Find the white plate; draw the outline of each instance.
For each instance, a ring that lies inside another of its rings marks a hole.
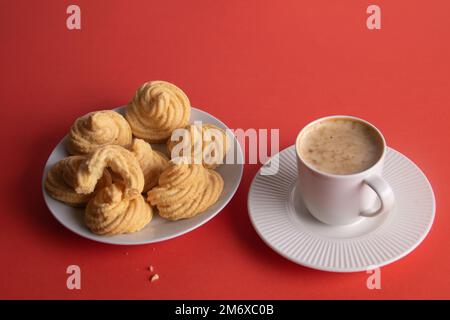
[[[389,264],[405,256],[416,248],[427,235],[433,223],[435,212],[435,200],[432,188],[422,171],[410,160],[395,150],[388,147],[383,176],[390,184],[395,194],[396,201],[395,208],[386,215],[372,218],[365,218],[351,225],[335,227],[324,224],[312,217],[304,207],[296,190],[297,173],[295,147],[291,146],[270,159],[270,161],[279,161],[279,172],[271,175],[260,175],[259,171],[252,182],[248,198],[248,209],[251,221],[258,234],[268,246],[284,257],[301,265],[320,270],[338,272],[349,272],[364,271]],[[266,170],[271,170],[277,166],[269,166]]]
[[[164,219],[155,214],[149,224],[145,228],[138,232],[130,234],[111,236],[100,236],[90,232],[83,222],[84,210],[70,207],[50,197],[44,189],[44,181],[48,171],[51,166],[68,155],[64,147],[62,139],[52,152],[45,166],[42,184],[43,195],[47,206],[55,218],[68,229],[81,236],[95,241],[112,244],[127,245],[147,244],[170,239],[186,233],[202,225],[219,213],[232,198],[238,187],[243,173],[243,156],[241,148],[236,139],[234,144],[236,164],[223,164],[216,169],[224,179],[224,188],[219,199],[214,205],[204,212],[194,218],[176,221],[175,222]],[[215,125],[223,129],[229,129],[226,125],[216,118],[208,113],[192,107],[190,122],[199,121]],[[155,149],[160,151],[167,152],[164,144],[151,144]],[[115,110],[123,114],[124,107]]]

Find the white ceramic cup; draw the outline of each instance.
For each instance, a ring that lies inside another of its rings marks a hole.
[[[392,209],[394,205],[394,194],[388,183],[381,177],[386,151],[386,143],[384,138],[380,131],[374,126],[366,121],[352,116],[329,116],[313,121],[302,129],[298,135],[296,141],[296,149],[298,173],[298,191],[306,207],[313,216],[322,222],[332,225],[341,225],[350,224],[366,217],[372,217],[384,214]],[[383,148],[378,160],[374,165],[367,169],[358,173],[343,175],[326,173],[318,170],[307,163],[300,157],[299,150],[299,143],[301,143],[302,135],[309,127],[322,121],[337,118],[343,118],[361,122],[370,127],[378,134],[383,144]]]

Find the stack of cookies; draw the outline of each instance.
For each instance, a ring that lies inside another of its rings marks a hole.
[[[92,232],[101,235],[112,235],[136,232],[145,227],[157,212],[162,217],[173,221],[194,217],[216,203],[223,189],[223,179],[214,169],[222,163],[230,145],[229,140],[224,130],[209,124],[188,124],[191,108],[189,100],[185,93],[173,84],[163,81],[152,81],[146,83],[139,88],[125,110],[125,116],[111,110],[95,111],[78,118],[73,124],[64,142],[69,155],[50,168],[45,181],[45,189],[50,196],[71,206],[78,207],[85,207],[85,223]],[[165,143],[171,158],[153,149],[150,143]]]

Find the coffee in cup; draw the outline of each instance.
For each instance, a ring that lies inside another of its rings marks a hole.
[[[298,141],[297,149],[301,158],[311,166],[320,171],[332,174],[344,175],[357,173],[366,170],[372,166],[379,160],[383,153],[383,141],[375,130],[370,126],[365,123],[355,119],[342,117],[326,119],[310,126],[303,132],[302,136]]]
[[[348,116],[330,116],[314,121],[301,130],[296,140],[296,147],[298,174],[297,190],[309,212],[320,221],[332,225],[341,225],[350,224],[366,217],[372,217],[389,212],[394,206],[394,194],[388,182],[382,178],[382,173],[387,146],[381,132],[371,124],[359,118]]]

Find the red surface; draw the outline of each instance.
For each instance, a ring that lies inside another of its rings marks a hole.
[[[450,233],[449,173],[450,41],[449,1],[375,1],[382,8],[382,30],[369,32],[365,24],[368,1],[270,1],[248,0],[210,1],[114,1],[110,0],[36,1],[2,0],[0,5],[1,139],[2,150],[1,167],[0,298],[141,298],[145,299],[180,298],[450,298],[450,256],[448,252]],[[127,103],[137,86],[149,79],[164,79],[178,84],[189,96],[193,105],[212,113],[233,128],[280,128],[280,148],[292,145],[297,132],[307,123],[320,116],[339,113],[359,116],[372,122],[383,131],[389,144],[415,161],[426,173],[435,190],[437,205],[436,222],[426,240],[407,257],[382,269],[382,290],[366,289],[367,273],[335,274],[308,269],[289,262],[266,247],[251,227],[246,208],[247,192],[259,165],[246,165],[241,185],[234,198],[218,216],[197,230],[175,239],[153,245],[123,247],[100,244],[79,237],[58,224],[47,209],[41,195],[41,173],[47,157],[76,117],[94,109],[115,107]],[[82,31],[68,31],[65,24],[67,5],[79,4],[82,11]],[[82,288],[79,292],[66,289],[66,266],[78,264],[82,271]],[[161,279],[151,285],[145,267],[154,266]]]

